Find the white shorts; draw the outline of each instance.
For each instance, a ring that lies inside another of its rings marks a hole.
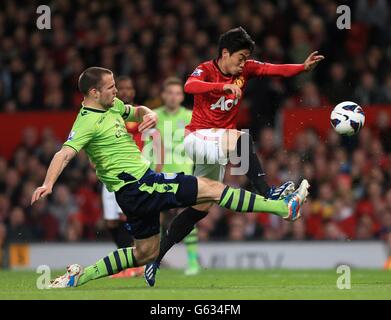
[[[107,220],[118,220],[120,219],[120,215],[122,211],[117,202],[115,197],[115,193],[113,192],[109,192],[105,186],[106,185],[103,185],[102,192],[103,213],[104,219]]]
[[[213,180],[219,181],[223,181],[225,171],[225,167],[228,162],[227,157],[222,148],[222,138],[226,130],[227,129],[201,129],[188,134],[184,140],[184,145],[185,151],[190,158],[193,159],[195,167],[194,170],[194,175],[199,176],[206,177]]]

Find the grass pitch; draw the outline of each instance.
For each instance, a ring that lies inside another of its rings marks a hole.
[[[19,271],[0,271],[0,299],[15,299],[19,300],[28,299],[88,299],[118,299],[147,300],[214,299],[218,300],[237,299],[317,299],[391,299],[391,271],[351,269],[351,290],[339,290],[336,285],[339,274],[334,270],[211,270],[204,270],[197,276],[185,276],[181,270],[159,270],[157,282],[154,288],[148,288],[143,278],[136,278],[114,279],[107,278],[96,280],[78,288],[42,290],[37,289],[36,282],[39,274],[33,272]],[[54,272],[51,277],[57,276],[63,272]]]

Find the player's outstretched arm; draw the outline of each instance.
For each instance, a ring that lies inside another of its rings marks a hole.
[[[52,189],[54,184],[63,170],[72,158],[76,155],[76,151],[72,148],[67,146],[63,146],[62,149],[55,154],[49,166],[43,185],[37,188],[32,195],[31,204],[43,197],[47,196],[48,194],[52,193]]]
[[[312,70],[317,64],[325,58],[323,55],[318,55],[318,50],[309,55],[303,64],[280,64],[262,63],[254,60],[250,61],[248,67],[251,74],[257,76],[275,76],[290,77],[295,76],[304,72],[308,72]]]
[[[241,88],[235,84],[217,83],[204,81],[190,77],[185,84],[184,91],[189,94],[202,94],[212,92],[225,92],[232,95],[236,98],[240,98],[242,94]]]

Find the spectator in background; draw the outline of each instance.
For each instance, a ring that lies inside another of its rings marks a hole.
[[[380,95],[381,97],[379,102],[382,103],[387,104],[391,104],[391,73],[388,73],[385,79],[384,83],[381,87],[380,91]]]
[[[7,222],[9,214],[11,207],[9,199],[5,194],[0,194],[0,223],[4,223]]]
[[[22,208],[18,207],[14,207],[10,213],[9,222],[9,227],[7,233],[7,239],[9,243],[18,242],[28,242],[34,239],[30,228],[26,222],[25,214]]]
[[[8,165],[6,159],[0,156],[0,194],[3,193],[6,187],[5,182],[6,173],[8,168]]]
[[[355,101],[359,104],[363,106],[367,105],[374,104],[381,102],[381,94],[378,85],[374,76],[372,72],[366,71],[361,76],[359,85],[356,88],[354,93]]]
[[[229,234],[228,239],[232,241],[244,241],[246,238],[245,232],[246,220],[244,215],[237,214],[233,214],[229,221]]]
[[[299,94],[289,99],[285,103],[285,107],[291,108],[294,107],[318,107],[327,106],[329,103],[328,99],[320,93],[319,89],[314,82],[307,82],[303,84]]]
[[[48,203],[48,199],[44,199],[31,208],[30,217],[30,223],[31,229],[33,233],[34,238],[44,241],[56,241],[60,240],[59,228],[59,224],[57,219],[49,212]]]
[[[390,154],[391,150],[391,131],[390,118],[388,113],[386,112],[380,112],[377,117],[376,124],[376,125],[373,129],[374,134],[380,141],[384,149],[384,151]]]
[[[61,237],[65,239],[67,236],[67,229],[68,223],[72,224],[72,217],[78,213],[78,208],[74,198],[71,195],[69,190],[67,186],[59,184],[54,190],[53,195],[53,200],[49,206],[49,211],[57,220],[59,224],[59,232]]]
[[[356,19],[359,21],[375,27],[378,29],[378,32],[384,32],[389,22],[389,3],[385,0],[358,0],[357,3],[356,15]]]
[[[296,24],[291,27],[290,33],[291,41],[291,45],[289,49],[289,56],[293,64],[294,63],[302,63],[311,52],[312,48],[309,40],[309,36],[307,32],[303,26],[299,24]],[[309,81],[312,77],[312,73],[308,73],[300,75],[294,79],[296,87],[300,88],[305,82]]]
[[[297,223],[291,225],[291,235],[290,239],[292,240],[299,241],[307,240],[306,231],[305,219],[301,219],[299,223],[295,224]]]
[[[343,101],[349,101],[351,98],[352,90],[346,74],[347,72],[346,68],[343,64],[339,63],[335,63],[331,65],[330,71],[330,75],[329,79],[325,84],[324,93],[329,97],[330,103],[335,105]]]
[[[0,268],[4,267],[6,264],[5,257],[5,253],[7,234],[7,229],[5,224],[1,222],[0,223]]]

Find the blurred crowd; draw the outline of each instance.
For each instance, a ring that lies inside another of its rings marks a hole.
[[[352,30],[339,30],[336,26],[337,6],[347,2],[328,0],[257,1],[245,0],[198,0],[136,1],[58,0],[49,2],[52,13],[51,30],[37,30],[36,23],[38,1],[3,0],[0,5],[0,112],[47,110],[78,110],[82,98],[77,89],[78,75],[88,66],[97,65],[112,69],[116,75],[127,75],[133,78],[137,93],[135,102],[154,108],[162,103],[159,96],[161,82],[168,76],[178,76],[184,80],[200,62],[216,57],[218,36],[232,27],[243,26],[256,42],[254,58],[273,63],[301,63],[315,49],[327,57],[314,72],[290,79],[268,78],[251,80],[248,85],[239,120],[240,127],[249,128],[257,141],[269,182],[275,185],[292,178],[297,184],[302,176],[311,182],[311,198],[302,209],[304,218],[293,224],[287,223],[272,215],[234,214],[215,206],[199,226],[200,240],[218,239],[249,240],[314,239],[318,240],[387,239],[391,226],[391,147],[388,117],[382,114],[374,128],[364,128],[357,141],[346,141],[331,131],[325,141],[320,141],[315,131],[308,130],[298,137],[295,148],[287,153],[279,143],[273,125],[278,109],[300,106],[320,107],[346,100],[353,100],[362,105],[391,103],[391,25],[390,4],[385,0],[361,0],[348,2],[352,12]],[[100,193],[101,186],[84,152],[79,153],[62,175],[52,195],[31,207],[30,200],[33,189],[42,183],[49,161],[62,144],[49,129],[39,136],[33,128],[26,128],[21,144],[10,161],[0,157],[0,247],[4,242],[65,240],[69,241],[110,239],[103,226]],[[231,176],[227,169],[226,182],[234,186],[249,186],[244,177]],[[185,105],[191,107],[191,97],[187,96]]]
[[[239,0],[170,0],[164,1],[142,0],[133,1],[127,0],[100,1],[94,0],[54,0],[47,3],[51,9],[51,30],[39,30],[36,25],[38,1],[25,1],[5,0],[0,3],[0,104],[2,111],[78,109],[81,99],[76,83],[81,71],[87,67],[97,65],[112,69],[116,75],[126,75],[134,77],[137,94],[135,102],[152,107],[159,105],[157,99],[161,82],[168,76],[178,76],[184,80],[200,62],[217,57],[217,43],[219,35],[231,28],[242,25],[256,41],[255,58],[272,63],[302,63],[311,51],[318,50],[327,57],[319,66],[316,73],[307,74],[287,81],[279,78],[254,80],[249,85],[243,107],[249,109],[252,128],[256,131],[260,126],[273,122],[276,108],[301,105],[314,107],[346,100],[353,100],[360,104],[391,103],[391,67],[390,60],[391,26],[390,3],[385,0],[338,1],[332,0],[293,0],[263,1]],[[339,16],[337,9],[340,4],[348,4],[352,13],[351,30],[339,30],[335,22]]]
[[[391,242],[391,127],[388,113],[380,113],[374,127],[364,127],[359,136],[346,140],[331,129],[323,142],[313,129],[308,129],[297,136],[294,149],[286,151],[277,140],[277,130],[270,128],[261,128],[257,142],[259,155],[262,159],[268,183],[272,185],[280,185],[283,181],[292,180],[298,185],[304,176],[311,184],[309,200],[302,209],[303,218],[292,224],[270,214],[249,214],[237,213],[215,206],[210,211],[209,215],[199,223],[199,237],[201,241],[218,240],[244,241],[251,240],[367,240],[380,239]],[[81,151],[64,171],[50,196],[37,202],[34,206],[30,206],[32,191],[43,181],[49,162],[62,143],[55,138],[50,130],[44,130],[40,137],[33,128],[26,128],[21,145],[17,149],[10,161],[0,158],[0,244],[7,242],[52,241],[110,240],[102,222],[101,186],[85,153]],[[230,175],[230,165],[226,171],[225,184],[252,189],[245,176]]]
[[[278,185],[288,180],[292,180],[298,185],[303,177],[309,180],[311,186],[309,199],[302,208],[303,218],[294,223],[290,223],[270,214],[240,214],[215,206],[210,213],[199,225],[199,236],[201,240],[215,239],[222,237],[237,241],[262,239],[267,240],[362,240],[383,239],[391,244],[391,122],[386,112],[379,114],[377,121],[373,128],[365,127],[357,138],[343,138],[330,128],[327,138],[323,141],[319,139],[319,135],[312,129],[308,129],[297,136],[294,148],[289,151],[284,150],[278,142],[276,130],[269,128],[262,129],[259,135],[258,145],[263,146],[258,151],[263,161],[269,184]],[[231,185],[250,188],[246,177],[230,175],[230,170],[226,171],[225,182]]]
[[[43,241],[50,241],[63,240],[67,241],[90,240],[99,238],[100,231],[104,232],[100,194],[101,186],[96,177],[95,172],[84,152],[80,152],[77,156],[69,165],[60,177],[52,195],[48,198],[43,199],[33,206],[30,205],[32,193],[37,186],[41,185],[45,177],[47,168],[53,156],[61,147],[63,141],[58,141],[50,130],[44,130],[41,136],[37,135],[37,130],[33,128],[26,128],[24,132],[22,142],[18,147],[10,161],[0,157],[0,244],[4,242],[24,242],[36,240]]]

